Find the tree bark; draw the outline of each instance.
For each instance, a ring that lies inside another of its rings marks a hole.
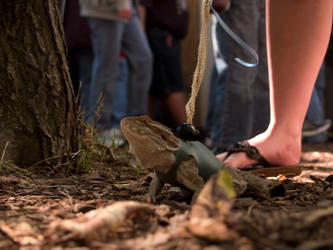
[[[1,163],[8,161],[23,167],[29,166],[39,161],[52,157],[66,155],[77,150],[79,143],[78,139],[80,134],[77,106],[74,96],[67,62],[64,35],[56,0],[12,0],[0,2],[0,128],[0,157],[5,153]],[[5,151],[6,142],[9,142],[8,146]]]

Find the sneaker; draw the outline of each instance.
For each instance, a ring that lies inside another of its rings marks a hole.
[[[125,139],[120,129],[118,128],[113,128],[111,129],[105,130],[101,132],[98,138],[98,142],[105,145],[110,147],[115,145],[115,146],[119,147],[124,145],[125,143]]]
[[[302,136],[305,137],[310,137],[319,135],[327,131],[331,126],[331,121],[332,120],[328,119],[319,124],[315,124],[310,122],[306,120],[304,122],[302,130]]]

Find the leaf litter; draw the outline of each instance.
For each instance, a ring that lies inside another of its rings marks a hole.
[[[153,174],[140,168],[129,155],[113,152],[109,159],[92,166],[88,170],[71,172],[58,170],[51,173],[49,169],[39,166],[38,171],[24,172],[25,179],[19,172],[4,168],[0,173],[0,249],[168,249],[203,249],[207,250],[226,249],[333,249],[333,143],[305,145],[302,157],[304,168],[302,175],[291,179],[281,176],[274,179],[280,183],[271,191],[269,196],[246,193],[234,199],[224,199],[222,194],[214,191],[211,198],[218,204],[218,208],[203,202],[200,206],[192,209],[190,205],[190,198],[178,188],[166,185],[158,198],[157,204],[148,204],[144,201]]]

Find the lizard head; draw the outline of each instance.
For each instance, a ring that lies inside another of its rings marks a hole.
[[[147,169],[153,169],[162,172],[167,172],[172,166],[175,160],[175,152],[180,148],[179,139],[174,136],[170,129],[162,124],[152,120],[147,116],[140,116],[138,117],[128,117],[121,120],[121,129],[130,146],[130,152],[135,155],[135,156],[142,166]]]

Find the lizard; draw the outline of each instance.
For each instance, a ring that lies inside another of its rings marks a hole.
[[[129,144],[129,152],[133,154],[140,165],[145,169],[154,171],[154,177],[150,184],[149,191],[147,195],[147,200],[156,204],[156,196],[161,190],[166,182],[193,192],[192,200],[192,204],[210,176],[220,170],[221,164],[210,150],[204,145],[198,141],[185,141],[176,137],[169,128],[154,120],[147,116],[139,116],[137,117],[127,117],[121,120],[121,128],[122,132]]]

